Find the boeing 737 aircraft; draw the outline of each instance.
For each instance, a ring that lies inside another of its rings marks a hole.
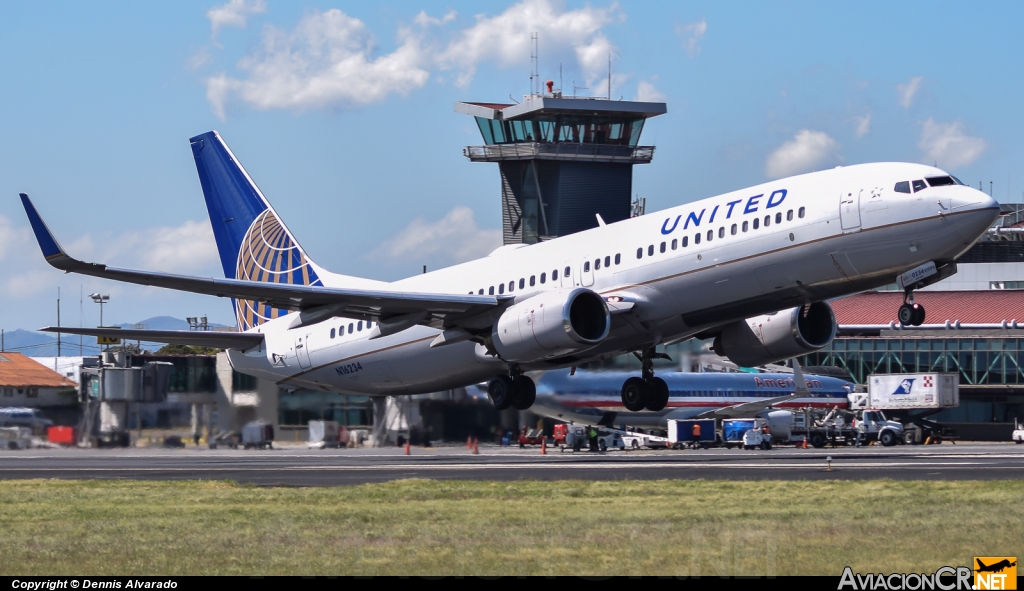
[[[954,274],[956,258],[973,244],[999,215],[997,202],[939,169],[918,164],[882,163],[850,166],[778,180],[532,245],[506,245],[484,258],[390,283],[330,273],[310,259],[216,131],[191,138],[191,145],[226,278],[202,278],[123,269],[76,260],[60,246],[26,194],[20,196],[45,259],[57,269],[125,282],[232,298],[239,333],[213,332],[52,328],[45,331],[225,348],[235,370],[277,382],[280,386],[372,395],[416,394],[461,387],[489,380],[489,395],[496,408],[528,409],[536,399],[536,384],[523,372],[564,367],[634,351],[643,360],[641,374],[624,380],[620,394],[626,409],[660,411],[669,402],[669,386],[652,371],[658,346],[696,337],[715,339],[715,351],[741,366],[756,366],[793,357],[828,345],[837,330],[834,315],[826,300],[900,281],[907,294],[898,316],[904,324],[921,324],[925,311],[913,302],[913,290]]]

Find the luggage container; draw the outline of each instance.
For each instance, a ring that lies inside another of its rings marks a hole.
[[[683,420],[669,419],[668,424],[668,438],[673,449],[681,449],[687,445],[695,446],[699,445],[705,449],[716,442],[716,419],[710,419],[687,419]],[[693,433],[695,424],[699,426],[699,436],[695,437]]]
[[[273,425],[260,421],[253,421],[242,427],[242,442],[245,449],[256,448],[261,449],[268,448],[272,448],[272,442],[274,438]]]

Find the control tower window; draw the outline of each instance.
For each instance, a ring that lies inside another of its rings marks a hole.
[[[895,184],[894,191],[907,194],[911,193],[910,185],[910,181],[903,181]]]
[[[925,180],[914,180],[912,183],[912,188],[915,193],[926,188]]]

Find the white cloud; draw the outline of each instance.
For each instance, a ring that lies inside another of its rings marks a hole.
[[[218,266],[220,261],[212,229],[208,220],[198,221],[187,220],[181,226],[149,228],[143,231],[126,233],[114,239],[108,255],[112,261],[121,258],[131,259],[127,262],[135,267],[143,269],[186,273],[208,271]]]
[[[15,227],[8,218],[0,215],[0,261],[3,261],[8,253],[13,252],[24,252],[20,250],[29,244],[30,234],[28,227]]]
[[[897,88],[899,104],[905,108],[909,108],[912,104],[915,97],[921,86],[923,80],[923,76],[917,76],[910,79],[907,83],[898,85]]]
[[[481,228],[477,226],[472,209],[464,206],[456,206],[441,219],[434,222],[428,222],[421,217],[414,220],[404,229],[392,238],[382,243],[369,254],[369,258],[380,260],[394,260],[415,258],[415,262],[435,262],[434,266],[456,264],[485,256],[502,244],[501,230],[496,228]]]
[[[455,20],[457,17],[457,13],[455,10],[451,10],[441,18],[431,17],[425,11],[421,11],[414,19],[415,23],[423,27],[442,25]]]
[[[855,137],[860,138],[870,133],[872,114],[870,113],[863,116],[855,117],[857,124],[855,130]]]
[[[271,26],[265,27],[261,49],[239,61],[238,68],[250,75],[245,79],[233,78],[222,73],[207,79],[207,97],[218,117],[224,117],[226,103],[232,95],[259,109],[303,109],[348,107],[380,102],[392,93],[405,94],[426,84],[429,74],[423,67],[426,58],[419,39],[410,29],[399,30],[400,46],[391,53],[374,58],[375,40],[363,22],[336,9],[323,12],[313,12],[304,17],[293,31],[285,32]]]
[[[652,82],[642,80],[638,83],[636,100],[642,102],[662,102],[666,101],[666,96],[655,88]]]
[[[561,4],[552,0],[524,0],[495,16],[476,15],[476,24],[464,30],[436,57],[441,68],[458,70],[456,85],[465,87],[472,79],[480,62],[492,61],[503,67],[526,65],[531,54],[531,33],[538,32],[541,55],[546,62],[553,60],[552,56],[568,52],[574,55],[588,86],[605,76],[609,52],[615,54],[615,49],[602,32],[602,28],[624,17],[615,3],[605,8],[596,8],[588,5],[575,10],[565,10]]]
[[[243,28],[247,27],[247,20],[250,15],[263,13],[267,10],[264,0],[230,0],[226,3],[212,8],[205,14],[211,23],[211,37],[216,37],[221,27],[229,26]]]
[[[822,166],[839,160],[839,144],[824,132],[803,129],[796,134],[793,139],[785,143],[767,157],[765,172],[771,178],[778,178],[808,172]]]
[[[943,167],[951,169],[971,164],[979,157],[986,147],[985,139],[967,136],[963,130],[963,123],[959,121],[948,123],[939,123],[930,118],[922,123],[922,134],[918,146],[925,154],[927,161],[936,162]]]
[[[701,51],[700,44],[704,37],[708,28],[706,20],[702,19],[701,21],[694,23],[678,25],[675,30],[676,34],[682,38],[682,45],[690,57],[693,57]]]

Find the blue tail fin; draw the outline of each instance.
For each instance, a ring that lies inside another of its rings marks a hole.
[[[300,285],[322,285],[314,266],[220,136],[215,130],[190,138],[192,149],[224,271],[225,277],[251,281]],[[233,300],[239,330],[246,330],[288,313],[254,301]]]

